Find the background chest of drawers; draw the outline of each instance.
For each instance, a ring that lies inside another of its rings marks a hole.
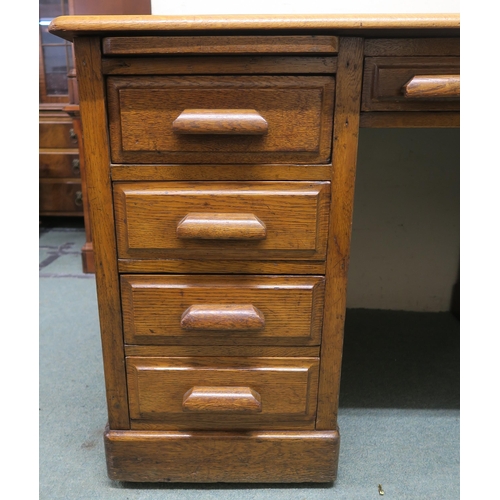
[[[79,216],[83,215],[83,208],[82,191],[80,175],[80,162],[77,136],[74,129],[72,118],[62,110],[47,110],[40,110],[39,129],[39,211],[40,215],[70,215]]]
[[[85,159],[93,239],[109,420],[105,441],[109,477],[124,481],[243,482],[328,482],[336,478],[339,447],[337,413],[358,132],[362,106],[365,120],[373,120],[371,103],[381,100],[404,101],[404,96],[390,94],[400,69],[385,84],[365,62],[364,39],[359,36],[337,36],[334,30],[313,30],[304,20],[294,19],[265,31],[260,19],[243,29],[238,20],[231,31],[222,30],[218,21],[204,20],[202,34],[183,20],[155,16],[139,19],[74,17],[55,19],[50,28],[53,33],[74,40],[82,120],[86,138]],[[363,77],[367,86],[372,92],[362,93]],[[389,113],[391,105],[379,109]]]

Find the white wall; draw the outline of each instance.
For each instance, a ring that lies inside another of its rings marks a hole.
[[[347,303],[348,307],[356,307],[419,311],[449,311],[453,285],[457,281],[459,266],[460,217],[460,129],[361,129],[358,157]]]
[[[178,0],[174,2],[170,0],[151,0],[152,14],[180,15],[187,14],[207,15],[212,14],[290,14],[361,13],[425,13],[459,13],[460,0],[376,0],[366,0],[332,1],[318,0],[311,2],[300,0],[253,0],[249,2],[237,2],[233,0]]]

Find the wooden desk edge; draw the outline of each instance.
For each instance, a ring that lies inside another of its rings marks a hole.
[[[49,32],[70,41],[76,36],[91,35],[126,31],[130,33],[144,34],[162,31],[248,30],[281,30],[320,29],[337,30],[340,34],[345,30],[361,32],[380,29],[387,30],[423,30],[460,29],[460,13],[450,13],[448,14],[318,14],[262,15],[207,15],[171,16],[149,15],[94,16],[61,16],[54,19],[49,26]]]

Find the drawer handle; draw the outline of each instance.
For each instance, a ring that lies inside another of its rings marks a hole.
[[[211,109],[213,110],[199,109],[186,109],[173,121],[173,132],[179,134],[214,134],[237,135],[265,135],[268,130],[268,122],[255,110]]]
[[[191,412],[214,412],[247,413],[258,413],[262,411],[261,398],[259,393],[248,387],[219,387],[195,386],[186,392],[183,399],[182,407],[184,411]]]
[[[82,191],[76,191],[75,193],[75,197],[74,202],[76,206],[81,207],[83,204],[83,198]]]
[[[226,213],[189,213],[178,223],[176,233],[178,238],[185,239],[204,239],[227,240],[260,240],[265,239],[267,233],[265,224],[257,217],[252,214]]]
[[[80,160],[78,159],[73,159],[72,162],[72,170],[74,175],[80,175]]]
[[[425,99],[430,98],[449,98],[460,97],[460,75],[419,75],[415,76],[403,86],[404,96],[408,98],[421,98]]]
[[[259,309],[252,305],[214,304],[191,305],[181,316],[181,328],[185,330],[236,331],[257,331],[262,330],[265,326],[265,319],[263,314]]]

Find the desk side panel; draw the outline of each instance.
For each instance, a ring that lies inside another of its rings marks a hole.
[[[80,108],[86,144],[93,146],[84,149],[87,180],[87,188],[90,210],[91,231],[93,236],[96,277],[106,390],[110,429],[128,429],[130,425],[129,421],[124,354],[115,233],[110,171],[108,167],[110,163],[105,100],[105,89],[101,69],[101,60],[100,39],[96,37],[80,37],[75,40],[75,57],[80,99]]]
[[[337,426],[337,414],[339,394],[346,299],[347,278],[351,233],[356,165],[358,144],[360,103],[363,71],[363,38],[340,38],[333,136],[333,151],[332,192],[326,270],[325,302],[321,351],[318,408],[316,430],[334,430]]]

